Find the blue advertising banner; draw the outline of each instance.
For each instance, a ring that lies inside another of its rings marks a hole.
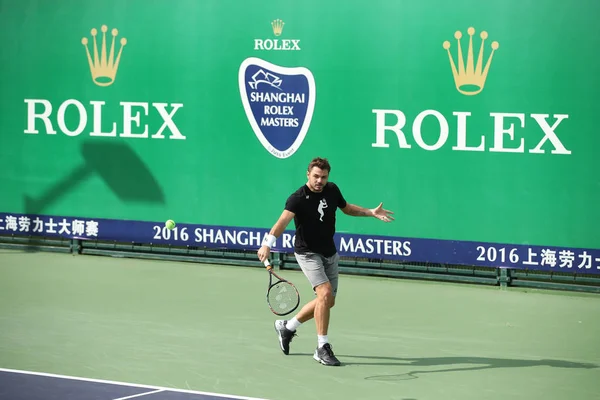
[[[411,262],[423,262],[492,267],[593,274],[600,274],[600,249],[571,248],[550,246],[516,245],[475,242],[362,235],[357,234],[337,233],[335,237],[336,245],[341,256],[363,257]],[[182,246],[193,246],[209,248],[257,250],[268,230],[255,228],[190,224],[179,224],[172,230],[167,229],[163,223],[140,221],[84,218],[64,216],[30,215],[0,213],[0,235],[40,236],[59,237],[87,240],[99,240]],[[272,250],[280,252],[293,252],[294,231],[288,229],[277,241]]]

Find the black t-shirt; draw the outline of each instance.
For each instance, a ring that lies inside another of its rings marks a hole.
[[[284,209],[295,213],[294,221],[296,226],[295,251],[299,253],[313,252],[321,254],[326,257],[331,257],[337,252],[333,238],[335,233],[336,212],[337,208],[344,208],[347,203],[337,185],[332,182],[328,182],[320,193],[312,192],[306,184],[288,197]]]

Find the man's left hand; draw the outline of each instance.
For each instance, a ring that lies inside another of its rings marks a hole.
[[[372,209],[373,215],[374,217],[379,219],[385,222],[390,222],[394,220],[394,219],[391,214],[395,214],[391,211],[387,210],[382,207],[383,203],[380,203],[378,207]]]

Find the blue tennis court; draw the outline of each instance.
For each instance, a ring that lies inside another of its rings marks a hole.
[[[211,393],[134,384],[121,382],[114,382],[26,371],[6,369],[0,369],[0,400],[64,400],[68,399],[79,400],[123,400],[130,399],[153,400],[212,400],[235,399],[252,399],[254,398]]]

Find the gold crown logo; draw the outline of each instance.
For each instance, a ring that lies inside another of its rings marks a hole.
[[[123,49],[127,42],[126,37],[120,40],[121,46],[119,50],[115,61],[114,54],[116,38],[118,34],[118,30],[113,28],[111,32],[113,37],[108,58],[107,57],[106,34],[108,30],[107,25],[102,25],[101,29],[102,33],[102,39],[101,52],[99,57],[96,37],[97,35],[97,29],[93,28],[90,33],[93,37],[93,48],[94,56],[93,61],[88,48],[88,38],[82,38],[81,43],[85,46],[90,69],[94,83],[99,86],[109,86],[114,83],[118,68],[120,59]]]
[[[280,36],[282,32],[284,24],[283,20],[277,19],[271,22],[271,24],[273,29],[273,34],[274,32],[275,36]]]
[[[460,40],[463,34],[459,31],[456,31],[454,36],[457,41],[458,53],[458,71],[449,49],[451,48],[449,40],[443,43],[443,48],[447,50],[456,87],[459,92],[465,95],[476,95],[482,91],[488,74],[494,52],[499,47],[499,43],[495,41],[491,43],[492,51],[483,69],[484,43],[488,36],[487,31],[482,31],[480,35],[481,39],[481,44],[476,66],[474,66],[473,45],[473,36],[475,32],[475,28],[471,27],[467,31],[470,37],[468,50],[466,67],[465,67]]]

